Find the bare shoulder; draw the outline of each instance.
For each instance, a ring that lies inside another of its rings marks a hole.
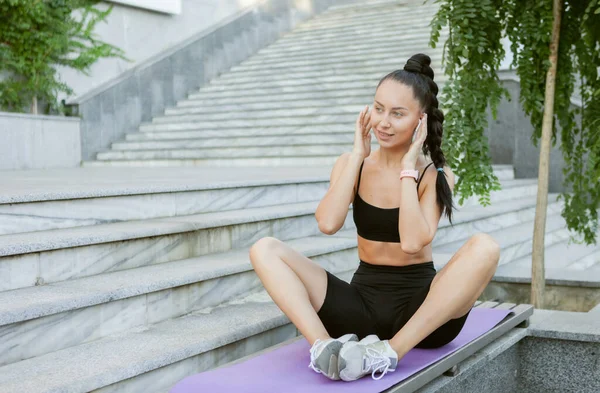
[[[423,178],[422,182],[425,187],[429,185],[433,185],[434,189],[436,183],[438,170],[435,166],[436,165],[432,165],[426,164],[430,166],[428,166],[422,176]],[[445,174],[446,178],[451,190],[455,189],[454,188],[455,182],[455,176],[452,170],[448,165],[444,165],[443,169]]]

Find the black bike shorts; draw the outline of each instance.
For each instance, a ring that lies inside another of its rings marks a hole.
[[[327,272],[327,289],[324,303],[317,313],[331,337],[336,338],[348,333],[355,333],[360,339],[374,333],[382,340],[391,339],[414,314],[425,300],[436,272],[433,261],[402,266],[374,265],[361,260],[350,284]],[[418,344],[416,348],[437,348],[450,342],[460,333],[470,311],[462,317],[450,320],[438,328]]]

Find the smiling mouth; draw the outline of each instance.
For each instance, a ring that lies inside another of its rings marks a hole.
[[[393,134],[389,134],[379,130],[376,130],[381,134],[382,134],[386,136],[393,136]]]

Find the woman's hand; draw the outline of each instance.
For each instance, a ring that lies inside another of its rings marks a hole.
[[[415,169],[418,157],[422,150],[422,148],[427,136],[427,114],[424,114],[421,125],[418,131],[414,141],[412,142],[408,151],[405,155],[402,160],[402,169]]]
[[[363,159],[369,156],[371,151],[371,132],[370,134],[371,126],[370,122],[371,116],[371,112],[369,112],[368,104],[360,113],[356,121],[355,130],[353,153],[359,155]]]

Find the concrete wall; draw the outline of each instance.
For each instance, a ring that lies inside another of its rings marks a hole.
[[[290,30],[296,25],[334,4],[352,2],[341,0],[268,0],[223,20],[207,30],[195,35],[125,72],[118,77],[76,99],[71,101],[82,120],[82,156],[84,160],[92,160],[97,152],[108,148],[112,142],[124,138],[125,134],[136,130],[142,122],[151,121],[152,117],[163,114],[166,107],[172,106],[207,82],[276,40],[282,33]]]
[[[177,14],[170,14],[109,2],[98,3],[97,8],[104,10],[113,5],[113,10],[105,23],[97,24],[94,33],[101,39],[124,50],[127,57],[134,61],[130,62],[115,58],[102,58],[92,65],[89,76],[72,69],[64,67],[57,68],[61,79],[74,90],[74,95],[69,99],[76,100],[80,97],[158,54],[187,39],[205,30],[256,2],[258,0],[181,0],[181,12]],[[63,94],[59,99],[66,98]]]
[[[495,121],[488,109],[488,127],[485,132],[489,141],[491,158],[494,164],[514,164],[516,178],[537,178],[539,166],[539,144],[536,148],[530,140],[533,130],[530,121],[521,108],[519,101],[519,83],[505,74],[500,74],[504,86],[510,92],[511,98],[510,102],[504,99],[500,103],[498,109],[498,117]],[[550,155],[550,169],[549,192],[561,192],[564,177],[562,170],[565,166],[560,149],[560,138],[557,138],[557,144],[552,147]],[[560,133],[560,129],[556,131]]]
[[[0,170],[34,169],[43,168],[77,167],[81,162],[81,151],[80,120],[76,118],[69,118],[53,116],[37,116],[22,114],[16,114],[0,112]]]

